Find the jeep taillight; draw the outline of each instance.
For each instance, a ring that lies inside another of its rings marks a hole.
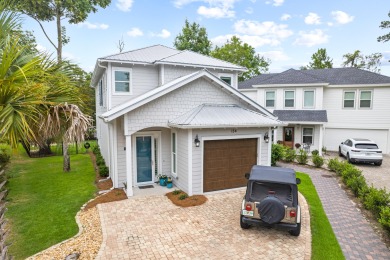
[[[252,211],[252,205],[248,203],[247,205],[246,203],[245,209],[248,211]]]
[[[295,210],[291,210],[289,214],[291,218],[296,217],[296,211]]]

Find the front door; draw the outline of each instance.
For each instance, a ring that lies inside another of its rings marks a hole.
[[[137,176],[137,182],[138,184],[147,183],[153,182],[153,152],[152,154],[153,148],[153,140],[152,136],[137,136],[136,139],[136,154]]]
[[[288,147],[293,148],[294,148],[294,128],[292,127],[284,127],[283,140],[283,144]]]

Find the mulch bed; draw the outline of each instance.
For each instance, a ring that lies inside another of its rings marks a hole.
[[[97,182],[97,186],[100,191],[104,190],[108,190],[112,188],[113,186],[112,180],[111,179],[107,179],[107,180]]]
[[[127,196],[123,189],[113,189],[113,190],[100,196],[91,201],[85,206],[84,210],[86,210],[95,207],[97,204],[106,203],[110,202],[124,200],[129,198]]]
[[[166,194],[166,195],[172,202],[174,204],[181,207],[187,207],[198,206],[204,204],[207,200],[207,198],[205,196],[201,195],[197,195],[189,196],[186,198],[182,200],[178,199],[180,198],[180,195],[187,195],[187,194],[181,191],[181,192],[177,194],[173,194],[176,192],[174,191]]]

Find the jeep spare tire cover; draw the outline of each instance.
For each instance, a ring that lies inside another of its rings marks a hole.
[[[274,224],[280,222],[284,217],[285,213],[285,209],[283,203],[277,198],[273,196],[269,196],[265,198],[265,199],[261,201],[258,207],[259,212],[261,220],[266,223],[270,224]]]

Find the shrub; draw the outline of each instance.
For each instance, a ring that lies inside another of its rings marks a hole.
[[[96,164],[99,166],[104,166],[105,165],[105,161],[103,157],[100,155],[96,157]]]
[[[323,166],[324,162],[324,158],[318,155],[313,155],[312,157],[312,161],[315,166],[315,167],[319,168]]]
[[[175,190],[171,193],[174,195],[177,195],[181,193],[183,191],[179,190]]]
[[[93,147],[92,150],[93,154],[98,155],[96,154],[100,154],[100,149],[98,145],[97,145]]]
[[[0,152],[0,164],[4,164],[8,163],[10,159],[10,155],[5,152],[1,151],[3,152]]]
[[[322,152],[323,154],[327,154],[327,149],[324,145],[322,148]]]
[[[271,161],[272,166],[275,166],[277,161],[281,160],[283,158],[284,154],[283,155],[284,151],[283,145],[277,144],[272,144]]]
[[[364,207],[367,209],[371,210],[374,215],[378,218],[380,217],[381,208],[384,207],[388,206],[390,202],[390,194],[385,191],[387,190],[383,189],[377,189],[373,187],[369,187],[368,192],[365,196],[363,200]]]
[[[299,164],[307,164],[308,160],[308,155],[306,151],[302,149],[300,149],[296,159]]]
[[[179,196],[179,200],[183,200],[189,197],[188,196],[188,195],[184,193]]]
[[[356,178],[360,176],[361,176],[362,171],[357,168],[354,166],[350,164],[345,165],[345,166],[341,172],[341,176],[344,183],[346,184],[349,179]]]
[[[293,162],[296,158],[296,151],[293,149],[286,147],[286,149],[284,151],[284,160],[287,162]]]
[[[379,222],[386,230],[390,231],[390,207],[388,206],[384,206],[380,208],[380,213]]]
[[[296,149],[298,149],[302,146],[301,145],[300,143],[296,143],[295,145]]]
[[[99,175],[102,177],[108,177],[109,175],[109,168],[107,166],[103,165],[102,165],[100,166],[99,167]]]
[[[367,190],[368,190],[368,187],[365,179],[363,175],[359,175],[361,176],[355,176],[352,178],[351,178],[346,181],[346,185],[350,188],[356,197],[362,198]]]
[[[319,151],[315,149],[316,150],[314,150],[310,153],[314,156],[315,155],[319,155]]]
[[[346,161],[340,161],[336,158],[333,159],[330,159],[328,162],[328,169],[335,172],[339,175],[341,175],[342,171],[345,171],[343,170],[347,167],[353,166]]]

